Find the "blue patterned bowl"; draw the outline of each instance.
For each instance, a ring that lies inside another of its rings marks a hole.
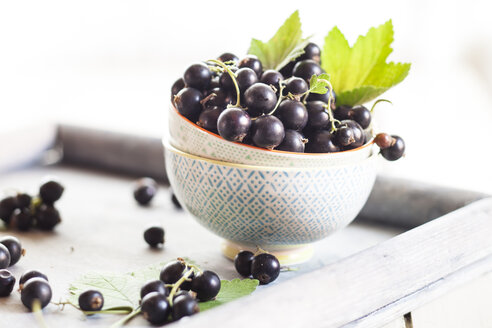
[[[313,252],[309,244],[324,238],[349,224],[357,215],[366,201],[374,183],[376,174],[376,153],[363,160],[344,165],[313,168],[295,168],[251,166],[213,160],[185,153],[165,142],[166,169],[169,180],[176,196],[185,209],[201,224],[227,241],[223,250],[226,256],[233,257],[240,249],[254,249],[259,247],[277,255],[282,263],[287,264],[302,262],[308,259]]]

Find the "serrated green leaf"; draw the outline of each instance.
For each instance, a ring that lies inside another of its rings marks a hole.
[[[221,289],[215,300],[199,303],[201,312],[239,298],[250,294],[256,289],[259,284],[259,281],[255,279],[235,279],[230,281],[224,280],[221,281]]]
[[[277,31],[273,37],[266,43],[256,39],[252,39],[248,53],[251,54],[256,55],[262,63],[264,69],[272,69],[279,70],[290,62],[304,53],[304,49],[309,42],[309,38],[302,39],[301,23],[298,11],[295,11],[284,23]]]
[[[410,64],[406,63],[386,63],[386,59],[392,51],[391,44],[393,40],[393,26],[390,20],[376,28],[371,28],[365,36],[359,36],[353,47],[349,46],[348,42],[338,28],[334,27],[327,35],[321,56],[323,69],[330,74],[332,86],[337,94],[337,104],[354,106],[372,100],[393,86],[399,83],[408,75]]]
[[[78,298],[81,293],[87,290],[91,289],[100,291],[104,297],[104,306],[103,310],[109,310],[118,309],[130,312],[138,307],[140,298],[140,288],[147,282],[151,280],[155,280],[159,278],[160,271],[166,262],[154,264],[137,271],[122,274],[112,273],[90,273],[82,276],[72,283],[69,288],[69,301],[74,304],[78,304]],[[231,281],[225,280],[221,280],[221,289],[215,300],[199,303],[201,311],[206,310],[246,295],[252,293],[258,285],[258,280],[250,279],[235,279]],[[193,260],[185,259],[187,263],[193,264]]]
[[[330,77],[328,74],[324,73],[317,76],[318,75],[313,75],[310,80],[310,87],[309,92],[311,93],[324,94],[328,92],[329,82]]]

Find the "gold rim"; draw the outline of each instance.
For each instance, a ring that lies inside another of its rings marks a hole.
[[[162,141],[163,145],[166,150],[191,159],[198,160],[218,165],[237,168],[257,170],[270,171],[274,170],[283,171],[308,171],[323,170],[343,167],[355,165],[364,162],[373,160],[377,157],[378,153],[374,152],[368,157],[362,160],[358,161],[352,161],[346,164],[329,165],[325,166],[313,167],[293,167],[261,166],[242,164],[221,161],[198,156],[187,153],[180,150],[171,145],[168,140],[169,138],[167,135]]]

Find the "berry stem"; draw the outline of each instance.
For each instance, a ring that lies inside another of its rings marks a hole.
[[[371,114],[372,114],[374,110],[376,105],[381,102],[387,102],[391,104],[392,106],[393,104],[390,100],[384,99],[378,99],[372,106],[370,110]]]
[[[234,84],[236,91],[236,95],[237,95],[235,107],[240,107],[240,91],[237,83],[235,74],[233,73],[227,65],[220,61],[218,60],[212,59],[208,61],[216,64],[222,67],[230,76]]]
[[[174,284],[172,289],[168,297],[168,301],[171,306],[172,306],[173,302],[173,298],[181,284],[187,280],[189,276],[193,273],[193,268],[192,268],[189,270]]]
[[[280,104],[282,100],[286,98],[286,96],[283,96],[283,90],[285,89],[285,85],[284,84],[280,82],[279,87],[279,96],[276,104],[274,108],[271,112],[268,113],[268,115],[271,115],[276,111]]]
[[[42,313],[41,304],[39,300],[37,299],[36,298],[32,304],[32,311],[35,318],[41,328],[48,328],[48,326],[45,321]]]
[[[110,328],[115,328],[120,327],[124,325],[132,319],[141,313],[141,310],[139,306],[138,308],[137,308],[128,314],[128,315],[111,325]]]

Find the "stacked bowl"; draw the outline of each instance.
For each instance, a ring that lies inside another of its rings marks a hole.
[[[347,151],[326,154],[296,153],[264,149],[228,141],[213,133],[199,127],[178,113],[171,103],[169,115],[169,133],[164,139],[167,175],[174,192],[182,206],[201,224],[224,239],[223,253],[231,259],[241,250],[254,250],[260,248],[276,255],[282,264],[300,263],[309,259],[313,253],[312,243],[322,239],[349,224],[357,215],[366,201],[373,186],[376,174],[376,156],[372,140],[361,147]]]

